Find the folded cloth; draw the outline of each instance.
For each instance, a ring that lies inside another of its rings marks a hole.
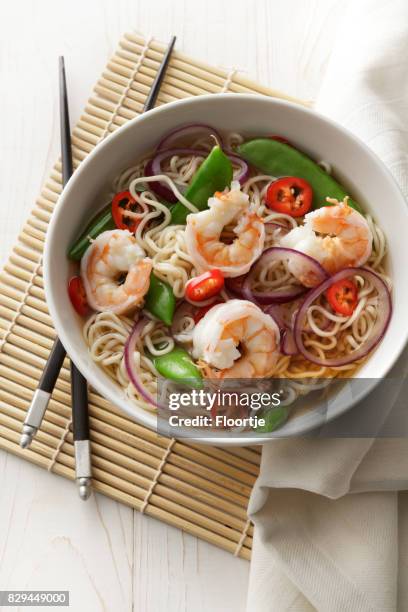
[[[408,611],[408,492],[403,492],[408,486],[408,438],[330,438],[298,438],[276,440],[264,446],[259,477],[254,488],[249,505],[249,514],[255,525],[255,529],[247,607],[248,612],[311,612],[381,612]],[[407,0],[360,0],[349,4],[338,33],[316,107],[321,112],[335,119],[362,138],[386,163],[406,196],[408,196],[408,5]],[[407,379],[408,352],[406,348],[391,375]],[[368,396],[355,410],[369,410],[373,396]],[[401,391],[398,400],[407,403],[403,396]]]

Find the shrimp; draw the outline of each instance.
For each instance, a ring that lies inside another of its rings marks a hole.
[[[225,277],[235,277],[247,273],[254,261],[261,255],[265,240],[265,230],[263,221],[251,208],[248,195],[240,191],[239,183],[235,181],[231,186],[231,190],[226,192],[216,192],[214,196],[208,200],[209,209],[188,215],[185,233],[187,249],[197,270],[202,271],[218,268]],[[222,241],[223,230],[232,223],[236,225],[232,228],[233,240],[226,243]]]
[[[274,320],[253,303],[245,300],[233,299],[223,304],[217,305],[210,309],[197,324],[193,332],[193,357],[205,363],[204,371],[206,376],[216,378],[257,378],[269,376],[273,373],[279,354],[279,330]]]
[[[280,245],[300,251],[316,259],[329,274],[333,274],[343,268],[353,266],[361,266],[367,261],[371,254],[373,237],[369,226],[364,216],[349,206],[346,199],[339,204],[335,199],[336,205],[322,207],[305,215],[303,225],[293,229],[280,240]],[[289,270],[303,285],[311,287],[317,284],[310,274],[307,267],[291,261],[288,265]]]
[[[137,243],[135,237],[127,230],[120,230],[104,231],[94,240],[85,253],[81,261],[81,275],[90,307],[99,312],[110,312],[118,314],[124,314],[136,308],[142,301],[149,287],[152,264],[151,260],[145,257],[145,252]]]

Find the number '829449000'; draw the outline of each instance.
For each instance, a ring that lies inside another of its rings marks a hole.
[[[44,591],[16,590],[14,591],[0,591],[0,607],[29,606],[69,606],[69,591],[54,591],[56,590]]]

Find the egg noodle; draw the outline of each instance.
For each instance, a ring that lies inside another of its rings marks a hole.
[[[168,207],[160,202],[148,185],[151,180],[143,176],[148,157],[120,173],[112,185],[113,193],[127,190],[139,201],[140,211],[132,214],[140,220],[135,234],[137,242],[151,259],[155,275],[170,285],[176,298],[182,299],[187,281],[198,274],[186,246],[185,225],[170,225],[171,215]],[[328,306],[323,294],[308,308],[304,344],[320,358],[351,353],[364,343],[371,333],[378,314],[377,292],[368,279],[356,275],[355,280],[358,286],[358,304],[351,316],[342,316],[333,312]],[[155,411],[154,407],[142,399],[127,376],[124,358],[124,347],[134,323],[129,317],[108,312],[93,313],[84,325],[83,334],[92,358],[125,392],[128,398],[150,411]],[[195,321],[188,313],[177,322],[177,329],[172,329],[172,335],[164,324],[154,319],[150,313],[144,312],[151,320],[144,328],[138,341],[134,355],[135,365],[139,372],[141,381],[150,393],[156,394],[158,373],[145,351],[153,355],[160,355],[171,351],[175,344],[174,338],[188,349]],[[294,396],[306,393],[313,385],[313,380],[329,377],[348,376],[360,366],[364,360],[337,367],[327,367],[314,364],[300,354],[291,356],[283,354],[279,357],[273,377],[293,379]],[[282,233],[296,227],[299,222],[291,216],[273,212],[265,204],[266,191],[274,177],[252,173],[240,189],[249,196],[253,207],[264,221],[266,233],[265,248],[276,245]],[[183,197],[183,192],[214,144],[208,140],[194,142],[190,148],[203,150],[203,154],[173,156],[163,164],[161,179],[192,213],[197,209]],[[273,262],[261,270],[255,282],[257,290],[264,291],[294,285],[296,281],[283,262]],[[369,215],[365,215],[373,236],[373,249],[365,267],[376,272],[390,288],[391,283],[384,270],[386,243],[383,232]],[[240,134],[232,133],[226,137],[228,149],[244,141]],[[220,297],[227,301],[230,297],[224,289]],[[329,165],[322,162],[322,167],[330,172]],[[145,186],[145,191],[138,190]]]

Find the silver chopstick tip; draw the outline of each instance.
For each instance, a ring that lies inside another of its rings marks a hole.
[[[21,448],[25,449],[26,448],[31,444],[32,438],[27,434],[22,434],[20,441],[20,444]]]
[[[21,448],[25,449],[26,448],[31,444],[33,437],[36,431],[36,429],[28,425],[24,425],[23,428],[22,434],[20,440],[20,444]]]
[[[80,478],[78,479],[79,491],[79,497],[84,501],[85,501],[90,497],[91,493],[91,483],[89,478]]]

